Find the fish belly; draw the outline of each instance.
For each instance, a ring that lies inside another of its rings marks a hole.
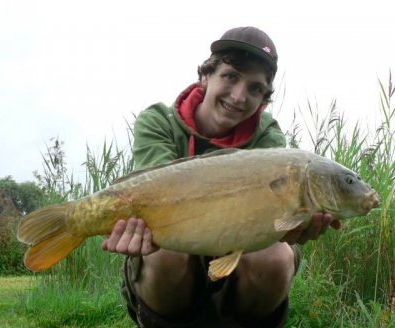
[[[151,208],[145,213],[146,221],[152,230],[154,242],[166,249],[193,254],[219,256],[223,255],[235,250],[253,251],[269,246],[282,237],[285,232],[276,232],[274,228],[274,218],[283,215],[279,207],[267,208],[261,198],[262,194],[251,191],[243,194],[230,195],[220,198],[198,199],[170,206]]]

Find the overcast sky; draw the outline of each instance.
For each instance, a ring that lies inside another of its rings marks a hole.
[[[275,42],[279,55],[279,69],[275,85],[279,90],[281,82],[286,90],[279,120],[285,130],[294,109],[306,106],[307,100],[317,102],[321,111],[326,111],[333,99],[337,99],[338,109],[344,112],[351,125],[357,120],[373,124],[376,116],[380,117],[378,79],[387,82],[390,69],[395,70],[395,14],[389,1],[350,2],[342,0],[322,1],[234,1],[228,0],[192,1],[163,0],[149,1],[68,1],[0,0],[0,178],[10,175],[18,182],[33,180],[32,171],[42,171],[42,155],[52,136],[64,141],[69,170],[78,176],[85,169],[80,165],[85,161],[87,143],[93,150],[99,149],[105,139],[117,138],[119,145],[126,145],[126,120],[132,120],[132,113],[137,114],[150,104],[160,101],[170,104],[182,89],[197,80],[197,68],[210,54],[209,45],[231,27],[253,25],[267,32]]]

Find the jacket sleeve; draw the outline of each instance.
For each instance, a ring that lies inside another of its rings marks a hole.
[[[177,148],[174,142],[172,127],[167,116],[170,115],[169,111],[164,110],[163,105],[158,104],[150,107],[140,113],[135,122],[134,127],[133,158],[133,169],[136,170],[147,168],[155,165],[169,162],[177,158]]]

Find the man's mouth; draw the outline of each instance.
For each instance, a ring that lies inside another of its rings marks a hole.
[[[232,106],[226,102],[225,101],[221,101],[221,104],[224,109],[228,112],[234,113],[243,112],[243,110],[237,107],[233,106]]]

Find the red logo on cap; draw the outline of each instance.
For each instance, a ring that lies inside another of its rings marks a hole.
[[[266,46],[262,48],[265,52],[270,53],[271,51],[271,49],[267,46]]]

